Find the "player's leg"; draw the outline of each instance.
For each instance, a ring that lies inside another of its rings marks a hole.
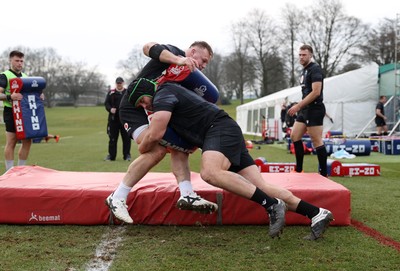
[[[194,192],[190,176],[190,171],[188,159],[189,154],[176,150],[170,149],[171,157],[171,168],[174,175],[178,183],[180,191],[180,197],[177,202],[176,207],[182,210],[192,210],[201,213],[211,213],[217,210],[218,208],[217,204],[204,199],[195,192]]]
[[[13,167],[14,163],[14,152],[17,142],[16,134],[11,132],[6,132],[6,142],[4,150],[4,154],[5,160],[6,171]]]
[[[108,147],[109,157],[111,161],[114,161],[116,159],[117,151],[117,145],[119,134],[119,123],[117,123],[114,121],[109,121],[108,124],[109,145]]]
[[[295,121],[294,125],[293,125],[290,137],[291,137],[292,143],[294,146],[296,161],[296,166],[295,171],[298,172],[302,172],[303,170],[304,150],[304,148],[302,138],[305,133],[307,128],[305,123],[299,121]]]
[[[151,168],[158,164],[166,155],[166,148],[160,145],[156,145],[150,151],[139,155],[129,166],[127,171],[122,180],[117,188],[112,194],[108,196],[106,200],[106,204],[112,212],[118,219],[127,223],[133,223],[133,221],[129,214],[128,209],[126,202],[129,194],[134,185],[138,182],[149,172]],[[137,128],[141,132],[135,135],[135,140],[139,145],[146,133],[147,129],[146,127],[142,127],[145,129]]]
[[[282,232],[285,222],[286,204],[281,200],[269,196],[260,189],[237,173],[229,171],[228,170],[231,164],[227,157],[219,151],[208,150],[203,152],[202,158],[201,177],[207,182],[214,186],[218,187],[245,198],[253,201],[264,207],[268,214],[270,223],[269,234],[272,237],[278,237]]]
[[[330,211],[316,206],[302,200],[294,195],[293,193],[286,189],[269,183],[264,180],[258,169],[256,165],[252,165],[245,168],[238,172],[242,176],[258,187],[268,195],[268,196],[281,199],[287,204],[289,210],[297,213],[307,217],[311,220],[311,231],[310,235],[305,238],[313,240],[320,238],[328,227],[331,220],[333,220],[333,216]]]
[[[131,160],[131,140],[128,133],[126,131],[122,125],[121,123],[119,126],[119,131],[121,135],[122,142],[123,148],[123,159],[129,161]]]
[[[309,111],[308,118],[307,131],[310,136],[312,143],[317,155],[319,164],[319,172],[322,176],[327,177],[327,152],[322,138],[323,128],[323,120],[326,112],[324,104],[317,104],[312,107]]]
[[[326,148],[322,139],[323,127],[324,126],[311,126],[313,127],[308,127],[308,133],[310,136],[313,145],[317,155],[320,169],[319,168],[319,173],[323,176],[327,177],[327,153]]]
[[[28,158],[32,142],[32,139],[25,139],[21,140],[21,146],[19,150],[18,157],[18,165],[25,165]]]

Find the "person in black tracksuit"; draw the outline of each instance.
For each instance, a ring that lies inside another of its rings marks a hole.
[[[130,161],[131,157],[130,151],[131,147],[131,141],[128,134],[120,121],[119,114],[119,106],[122,98],[126,90],[123,85],[124,81],[120,76],[116,80],[116,88],[109,91],[107,94],[105,101],[105,107],[109,114],[108,116],[107,133],[109,137],[108,151],[109,153],[105,159],[107,161],[115,161],[117,153],[117,144],[119,135],[120,133],[122,138],[123,144],[123,159],[129,161]]]

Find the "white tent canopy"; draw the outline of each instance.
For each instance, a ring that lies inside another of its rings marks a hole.
[[[339,75],[324,79],[324,88],[323,92],[326,109],[327,114],[333,118],[334,122],[333,124],[325,117],[324,124],[324,132],[331,131],[342,131],[345,136],[354,137],[371,119],[375,114],[375,107],[378,101],[379,90],[378,79],[379,68],[377,64],[371,64],[365,67]],[[299,86],[277,92],[237,107],[236,112],[236,119],[244,134],[261,135],[261,123],[264,118],[268,120],[267,126],[271,127],[272,120],[280,126],[280,115],[281,107],[286,98],[289,103],[301,100],[301,90]]]

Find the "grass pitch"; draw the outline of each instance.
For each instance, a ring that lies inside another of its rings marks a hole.
[[[267,234],[267,226],[158,226],[132,225],[127,227],[123,234],[121,243],[112,256],[115,257],[109,270],[289,270],[400,270],[400,252],[395,249],[367,236],[353,227],[330,227],[324,238],[315,242],[306,241],[301,238],[308,234],[309,228],[305,226],[287,226],[281,239],[270,239]],[[78,226],[62,225],[54,226],[0,225],[0,270],[90,270],[88,263],[95,258],[96,247],[101,243],[105,233],[116,231],[114,226]],[[113,162],[102,161],[107,154],[106,113],[103,107],[61,108],[46,109],[49,133],[61,135],[60,143],[52,141],[33,144],[28,163],[59,170],[78,171],[125,172],[129,163],[122,159],[120,140],[117,160]],[[372,152],[371,156],[354,158],[351,162],[364,162],[380,164],[382,177],[337,177],[332,179],[348,188],[352,194],[352,218],[363,223],[395,241],[400,242],[399,211],[400,188],[400,156],[390,156]],[[287,153],[286,145],[272,144],[274,145],[260,145],[261,149],[254,149],[250,151],[253,157],[264,157],[270,162],[295,162],[294,156]],[[306,172],[315,172],[317,168],[317,156],[307,155],[304,163]],[[199,172],[200,152],[198,151],[190,157],[191,170]],[[152,170],[165,173],[170,171],[169,156]],[[136,145],[132,143],[132,159],[138,156]],[[233,117],[235,104],[225,108]],[[0,171],[4,173],[4,161],[1,155]],[[4,135],[0,140],[0,146],[4,146]]]

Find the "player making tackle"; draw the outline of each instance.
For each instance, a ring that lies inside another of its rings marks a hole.
[[[168,47],[154,43],[149,49],[148,55],[155,61],[176,64],[169,67],[163,76],[159,78],[157,86],[148,80],[142,80],[140,85],[136,80],[136,85],[128,92],[130,105],[138,109],[143,109],[154,112],[139,145],[139,150],[142,156],[160,146],[160,141],[169,142],[171,147],[178,146],[183,142],[202,149],[202,161],[200,176],[208,183],[258,203],[265,209],[269,217],[269,235],[274,238],[281,234],[285,225],[285,216],[288,209],[311,219],[311,233],[307,238],[311,240],[315,240],[321,237],[333,219],[332,213],[328,210],[317,207],[296,197],[289,190],[266,183],[253,160],[249,154],[240,128],[234,120],[225,112],[199,95],[218,95],[218,91],[206,77],[194,67],[204,67],[212,57],[212,50],[207,43],[193,46],[192,55],[187,63],[182,63],[180,59],[175,61],[165,62],[165,56],[171,54]],[[113,193],[107,198],[106,202],[113,214],[119,219],[128,223],[133,223],[124,200],[118,202]],[[164,137],[167,130],[172,130],[176,135],[168,140]],[[183,165],[187,165],[188,154],[185,153]],[[129,180],[132,186],[140,180]],[[217,210],[217,206],[212,205],[211,211]],[[189,76],[178,77],[186,72]],[[127,187],[129,191],[133,187]]]

